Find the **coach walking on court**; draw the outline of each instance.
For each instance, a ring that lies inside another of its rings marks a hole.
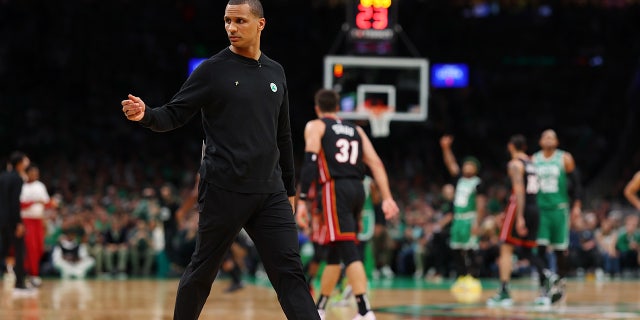
[[[225,28],[231,45],[204,62],[194,71],[171,101],[159,108],[147,108],[141,98],[131,95],[122,102],[122,110],[127,118],[155,131],[164,132],[180,127],[200,110],[205,134],[206,147],[199,172],[200,176],[198,202],[200,214],[197,246],[179,284],[174,312],[174,319],[197,319],[210,293],[211,287],[225,255],[238,232],[244,227],[255,243],[270,280],[276,292],[281,306],[288,319],[319,319],[318,314],[303,273],[299,252],[297,233],[292,210],[295,192],[294,169],[287,86],[284,70],[280,64],[260,51],[260,35],[266,24],[260,0],[230,0],[226,7],[224,17]]]

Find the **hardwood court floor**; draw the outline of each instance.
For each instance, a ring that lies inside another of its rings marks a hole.
[[[509,308],[485,308],[484,301],[495,292],[496,281],[484,281],[482,299],[476,304],[460,304],[456,302],[449,290],[451,282],[429,283],[421,280],[405,279],[372,281],[370,299],[379,320],[476,319],[640,319],[640,282],[634,280],[622,281],[569,281],[568,294],[564,304],[547,308],[534,307],[530,302],[535,298],[537,292],[534,283],[528,279],[514,281],[512,288],[516,306]],[[139,319],[150,320],[171,319],[178,279],[158,280],[143,279],[119,280],[71,280],[45,279],[36,297],[12,297],[11,288],[0,289],[0,320],[76,319],[97,320],[120,320]],[[244,289],[228,294],[223,292],[228,283],[225,279],[217,280],[200,319],[234,319],[279,320],[285,318],[279,306],[274,292],[265,280],[248,282]],[[355,312],[355,303],[344,307],[331,307],[327,320],[351,319]]]

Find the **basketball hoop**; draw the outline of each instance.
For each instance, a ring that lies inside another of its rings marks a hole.
[[[393,109],[386,106],[378,106],[374,107],[369,107],[365,108],[369,115],[369,122],[371,130],[371,135],[376,138],[381,137],[385,137],[389,136],[390,132],[390,122],[394,114]]]

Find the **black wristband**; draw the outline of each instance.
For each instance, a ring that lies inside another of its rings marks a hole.
[[[307,199],[311,185],[317,180],[318,173],[317,154],[310,152],[306,152],[303,164],[301,169],[300,180],[300,199]]]

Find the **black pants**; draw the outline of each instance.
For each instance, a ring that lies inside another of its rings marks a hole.
[[[15,261],[13,268],[16,278],[15,288],[25,288],[26,286],[25,280],[26,276],[24,267],[25,249],[24,237],[16,237],[15,233],[16,227],[14,226],[2,226],[0,229],[0,234],[1,238],[0,243],[0,250],[2,258],[2,264],[6,263],[6,259],[9,255],[10,248],[12,248],[13,246]]]
[[[202,182],[200,186],[198,203],[200,211],[198,236],[195,249],[190,262],[180,280],[174,312],[174,319],[197,319],[210,293],[211,287],[227,251],[243,226],[255,244],[270,281],[276,292],[281,306],[288,319],[320,319],[316,307],[305,280],[300,257],[297,231],[290,204],[285,192],[270,194],[242,194],[221,189],[207,182]]]

